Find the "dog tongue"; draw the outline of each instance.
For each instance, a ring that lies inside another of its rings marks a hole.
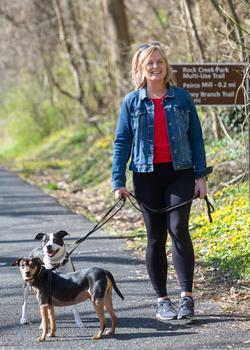
[[[48,254],[51,258],[52,257],[55,255],[55,252],[51,251],[53,252],[48,252]]]

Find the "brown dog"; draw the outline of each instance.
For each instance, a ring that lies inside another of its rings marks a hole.
[[[69,273],[57,273],[45,268],[42,261],[37,258],[19,258],[14,261],[12,265],[19,266],[22,277],[25,282],[29,282],[35,292],[39,304],[42,321],[42,335],[36,339],[40,342],[46,340],[46,336],[48,332],[48,318],[50,321],[50,336],[55,337],[56,327],[54,306],[63,306],[74,305],[84,301],[90,298],[100,322],[100,330],[92,339],[96,340],[101,338],[106,326],[106,320],[104,314],[104,306],[110,315],[112,323],[111,329],[105,333],[108,335],[114,334],[117,322],[117,318],[112,305],[112,287],[123,300],[124,298],[116,285],[113,275],[109,271],[98,268],[91,268]]]

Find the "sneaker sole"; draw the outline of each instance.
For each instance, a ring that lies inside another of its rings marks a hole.
[[[185,316],[177,316],[177,318],[178,320],[187,319],[189,320],[194,318],[194,315],[189,315]]]
[[[170,317],[168,318],[164,318],[157,314],[156,315],[156,319],[160,321],[166,321],[173,320],[177,319],[177,316]]]

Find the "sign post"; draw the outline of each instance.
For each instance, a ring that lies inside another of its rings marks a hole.
[[[242,64],[234,63],[206,63],[196,64],[190,63],[192,64],[178,64],[172,65],[172,68],[179,86],[186,88],[190,93],[196,105],[207,106],[245,106],[247,111],[249,111],[249,81],[247,76],[245,90],[244,89],[243,82],[246,71],[248,65],[243,63]],[[250,121],[248,118],[248,167],[249,189],[249,206],[250,204],[250,126]]]
[[[172,65],[173,70],[179,86],[181,86],[189,90],[196,105],[223,106],[245,105],[244,96],[244,92],[241,87],[246,68],[246,64],[222,63],[206,63],[204,64],[180,64]]]

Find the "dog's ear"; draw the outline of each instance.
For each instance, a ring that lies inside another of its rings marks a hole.
[[[38,233],[34,239],[34,240],[38,240],[41,241],[45,234],[46,235],[45,233],[44,233]]]
[[[18,258],[14,260],[11,265],[14,266],[20,266],[20,261],[21,263],[22,258]]]
[[[43,261],[38,257],[34,257],[33,259],[32,257],[33,262],[37,263],[38,264],[43,265]]]
[[[57,232],[56,235],[63,238],[64,237],[70,234],[66,232],[67,231],[61,230]]]

